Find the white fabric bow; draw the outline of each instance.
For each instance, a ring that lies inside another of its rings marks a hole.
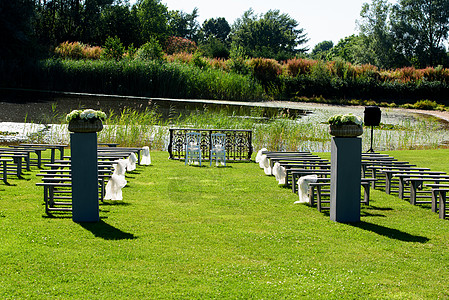
[[[136,168],[137,157],[136,157],[135,153],[131,153],[129,157],[128,156],[128,161],[127,170],[130,171],[134,171]]]
[[[108,182],[106,186],[106,193],[104,199],[107,200],[123,200],[122,193],[122,187],[126,186],[127,182],[125,178],[126,166],[128,162],[126,159],[120,159],[114,166],[114,172]]]
[[[257,153],[255,160],[256,163],[259,163],[261,159],[262,153],[263,152],[268,150],[265,148],[261,148],[263,149],[260,149]]]
[[[148,146],[146,146],[142,147],[142,149],[143,151],[140,164],[143,165],[150,165],[151,163],[151,158],[149,148]]]
[[[279,184],[280,185],[284,185],[286,180],[286,171],[285,167],[280,166],[280,162],[276,162],[273,167],[272,172]]]
[[[309,195],[309,183],[313,183],[317,182],[318,175],[307,175],[299,178],[298,183],[298,190],[299,200],[293,203],[309,203],[310,200]]]

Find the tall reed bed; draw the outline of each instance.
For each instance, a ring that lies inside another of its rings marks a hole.
[[[265,98],[262,86],[250,77],[211,68],[203,69],[193,65],[176,62],[170,63],[161,61],[123,60],[118,62],[110,60],[58,60],[50,59],[38,63],[26,73],[16,74],[10,74],[13,78],[8,80],[10,84],[22,87],[48,90],[90,93],[126,95],[172,98],[194,98],[239,100],[244,101],[261,99]]]
[[[332,112],[317,113],[298,119],[289,118],[281,113],[270,118],[266,118],[262,110],[254,109],[245,116],[241,111],[227,107],[219,109],[200,109],[168,119],[161,120],[159,114],[151,109],[141,113],[126,109],[120,114],[109,116],[105,128],[99,135],[99,139],[104,142],[114,142],[124,146],[139,146],[150,145],[152,149],[166,150],[168,145],[168,128],[173,127],[228,129],[248,129],[253,131],[253,146],[255,150],[265,148],[275,151],[296,151],[329,152],[331,147],[331,139],[326,121]],[[374,134],[374,150],[433,149],[442,147],[445,142],[449,141],[449,130],[441,125],[436,119],[413,120],[405,118],[392,124],[375,127]],[[370,148],[370,128],[366,127],[362,136],[362,146],[365,152]]]

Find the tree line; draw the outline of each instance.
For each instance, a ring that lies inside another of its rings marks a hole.
[[[231,26],[224,17],[207,19],[200,25],[198,21],[198,8],[190,12],[171,10],[159,0],[139,0],[131,6],[128,0],[3,0],[0,3],[0,25],[11,34],[2,38],[2,56],[18,54],[12,47],[32,47],[33,43],[45,51],[51,49],[64,42],[79,42],[95,46],[103,46],[110,37],[117,37],[123,45],[138,48],[148,42],[156,41],[163,47],[172,36],[189,40],[196,44],[206,56],[228,58],[232,50],[242,55],[254,57],[258,56],[282,59],[292,57],[308,49],[300,46],[307,41],[303,32],[294,19],[278,10],[272,10],[260,15],[255,14],[253,10],[248,10]]]
[[[449,0],[399,0],[396,4],[392,4],[385,0],[373,0],[369,3],[364,3],[361,9],[360,18],[357,22],[359,34],[352,35],[341,40],[335,45],[330,41],[324,41],[315,46],[312,52],[312,57],[333,60],[337,57],[355,64],[371,64],[384,69],[390,69],[408,66],[418,68],[435,67],[439,65],[449,68],[449,57],[444,43],[448,41],[449,27]]]
[[[448,41],[449,25],[449,0],[398,0],[396,4],[391,4],[386,0],[375,0],[363,4],[357,24],[359,33],[343,38],[335,45],[330,41],[324,41],[318,44],[307,54],[307,34],[304,29],[299,27],[299,22],[288,15],[277,10],[271,10],[262,14],[257,14],[251,9],[245,12],[232,25],[223,17],[207,19],[201,24],[197,21],[199,13],[197,7],[191,12],[171,10],[159,0],[139,0],[132,6],[128,0],[0,0],[0,7],[0,58],[23,56],[27,57],[39,55],[44,56],[50,53],[63,42],[78,42],[95,46],[103,46],[114,38],[130,49],[136,49],[149,42],[159,44],[164,51],[169,51],[169,44],[174,37],[184,39],[195,45],[204,56],[219,58],[240,57],[255,57],[272,58],[281,61],[296,57],[318,59],[332,61],[338,59],[355,64],[371,64],[381,68],[387,69],[411,66],[418,68],[441,65],[445,68],[449,66],[448,52],[444,44]]]

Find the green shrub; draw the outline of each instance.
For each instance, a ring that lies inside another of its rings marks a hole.
[[[95,46],[86,45],[78,42],[70,42],[66,41],[57,46],[54,51],[57,56],[64,59],[99,59],[101,56],[102,51],[103,51],[101,47]]]
[[[136,54],[137,58],[141,59],[142,60],[159,60],[163,58],[164,53],[162,47],[157,40],[157,39],[152,37],[149,42],[148,42],[143,45],[138,49]]]
[[[414,108],[419,109],[429,110],[433,110],[437,109],[438,105],[435,101],[427,100],[418,100],[413,106]]]
[[[114,59],[118,61],[122,59],[125,52],[125,48],[118,37],[116,36],[114,37],[108,37],[105,42],[104,49],[102,56],[102,58],[109,59]]]
[[[295,59],[290,59],[286,61],[286,67],[288,75],[295,77],[302,74],[309,74],[311,73],[311,69],[314,64],[316,64],[316,61],[312,60],[305,59],[299,58],[293,58]]]
[[[269,82],[273,82],[277,77],[277,76],[281,74],[281,65],[277,61],[273,59],[259,58],[254,58],[249,61],[249,65],[252,69],[253,76],[258,80],[265,84]]]
[[[201,69],[207,69],[209,65],[206,59],[202,56],[200,52],[196,52],[193,56],[191,62],[191,64]]]
[[[182,52],[189,53],[193,53],[197,50],[197,46],[195,42],[185,38],[172,36],[167,39],[165,43],[165,51],[167,54],[182,53]]]

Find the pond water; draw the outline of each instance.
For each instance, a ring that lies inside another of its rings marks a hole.
[[[7,144],[26,141],[38,136],[44,143],[51,133],[53,142],[68,142],[68,133],[65,125],[58,125],[66,114],[75,109],[85,108],[100,109],[106,112],[112,111],[118,113],[126,108],[138,111],[143,111],[147,108],[156,109],[163,119],[174,117],[197,110],[202,111],[206,108],[210,110],[225,109],[235,117],[247,118],[252,116],[255,109],[262,123],[281,113],[290,115],[292,122],[313,124],[326,130],[325,121],[331,116],[338,113],[351,113],[364,117],[364,107],[333,106],[305,103],[277,102],[246,102],[166,99],[66,93],[52,93],[48,92],[0,90],[0,143]],[[395,109],[382,108],[382,121],[383,127],[374,129],[375,150],[387,150],[403,148],[426,147],[431,144],[435,147],[449,144],[449,129],[448,122],[428,116]],[[311,140],[296,150],[319,151],[330,151],[330,143]],[[370,133],[364,132],[364,148],[370,137]]]

